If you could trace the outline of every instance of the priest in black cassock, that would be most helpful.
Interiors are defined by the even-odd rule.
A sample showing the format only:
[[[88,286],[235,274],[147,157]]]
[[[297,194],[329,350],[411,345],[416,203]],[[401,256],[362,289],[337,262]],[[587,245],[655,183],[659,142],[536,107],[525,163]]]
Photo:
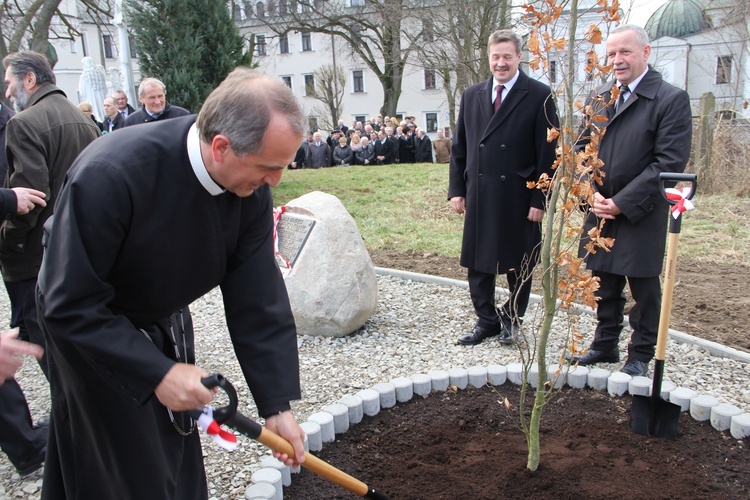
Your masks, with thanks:
[[[122,129],[117,141],[97,140],[81,154],[69,172],[57,203],[53,222],[46,227],[47,247],[38,282],[38,309],[48,345],[52,399],[52,418],[42,497],[46,499],[205,499],[208,495],[198,432],[184,411],[209,404],[214,394],[200,383],[208,373],[194,364],[193,334],[188,305],[218,285],[222,291],[228,328],[240,365],[266,427],[290,440],[296,455],[275,454],[288,465],[303,461],[303,432],[290,412],[290,401],[301,398],[295,325],[284,283],[274,258],[271,186],[278,184],[284,168],[294,157],[307,120],[290,89],[279,80],[244,69],[237,69],[208,97],[199,114]]]

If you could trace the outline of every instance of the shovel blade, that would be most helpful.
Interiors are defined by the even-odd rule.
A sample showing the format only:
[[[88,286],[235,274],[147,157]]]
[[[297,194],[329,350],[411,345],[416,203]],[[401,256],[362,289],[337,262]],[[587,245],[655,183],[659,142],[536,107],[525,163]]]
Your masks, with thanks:
[[[681,408],[677,405],[664,400],[660,397],[633,396],[632,401],[631,424],[631,430],[642,435],[667,439],[674,440],[676,436]]]

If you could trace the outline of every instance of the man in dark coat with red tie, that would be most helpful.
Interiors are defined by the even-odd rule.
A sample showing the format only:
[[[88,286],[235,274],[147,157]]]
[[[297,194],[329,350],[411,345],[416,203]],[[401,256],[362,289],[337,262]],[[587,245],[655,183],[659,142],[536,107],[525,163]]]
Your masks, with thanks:
[[[451,154],[448,197],[454,210],[465,217],[460,265],[467,268],[470,293],[478,320],[472,331],[460,336],[458,342],[465,345],[479,344],[487,337],[499,335],[501,343],[510,344],[525,313],[531,286],[531,277],[541,236],[540,226],[545,210],[545,194],[539,190],[527,188],[527,181],[536,181],[544,172],[551,175],[555,154],[555,143],[547,142],[547,128],[557,124],[554,98],[549,87],[528,77],[519,68],[521,57],[521,39],[511,30],[499,30],[491,35],[488,44],[489,61],[493,76],[487,81],[469,87],[463,94]],[[506,274],[511,295],[498,312],[494,305],[496,274]]]

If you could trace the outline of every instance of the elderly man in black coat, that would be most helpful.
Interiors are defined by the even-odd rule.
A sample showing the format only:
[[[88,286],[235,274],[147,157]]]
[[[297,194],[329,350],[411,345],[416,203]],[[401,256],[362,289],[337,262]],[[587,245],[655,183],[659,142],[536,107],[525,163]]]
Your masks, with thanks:
[[[555,144],[547,142],[547,129],[557,123],[553,96],[549,87],[531,79],[519,69],[521,57],[521,39],[511,30],[500,30],[491,35],[488,44],[489,61],[493,76],[487,81],[469,87],[462,97],[450,162],[448,197],[454,210],[465,217],[460,265],[467,267],[470,292],[478,321],[472,331],[459,337],[458,342],[465,345],[479,344],[487,337],[499,335],[502,343],[511,344],[527,307],[531,285],[531,272],[538,256],[535,250],[541,238],[540,223],[545,212],[545,196],[541,191],[527,189],[527,181],[537,180],[543,173],[550,174],[555,156]],[[496,274],[506,274],[511,295],[498,312],[494,306]]]
[[[662,267],[667,226],[668,205],[660,193],[659,176],[660,172],[683,172],[687,162],[691,144],[692,122],[688,93],[664,82],[660,74],[647,65],[650,48],[647,32],[638,26],[624,25],[612,31],[607,42],[607,55],[616,79],[597,88],[588,103],[600,109],[596,114],[608,117],[605,134],[599,145],[599,157],[604,163],[604,179],[595,196],[580,248],[580,256],[586,256],[587,266],[600,280],[597,309],[598,323],[590,349],[584,356],[573,357],[573,361],[583,365],[619,361],[618,341],[622,326],[625,301],[623,291],[627,280],[635,303],[628,316],[633,332],[628,350],[628,359],[621,371],[633,375],[645,375],[655,351],[661,302],[659,275]],[[589,240],[587,232],[605,218],[601,236],[615,238],[611,252],[599,251],[594,254],[587,254],[585,247]],[[621,87],[616,105],[608,105],[615,84]]]

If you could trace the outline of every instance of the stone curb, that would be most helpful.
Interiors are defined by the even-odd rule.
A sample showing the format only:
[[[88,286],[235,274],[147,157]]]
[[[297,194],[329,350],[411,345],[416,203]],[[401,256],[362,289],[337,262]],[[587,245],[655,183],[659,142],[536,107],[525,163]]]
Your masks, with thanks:
[[[669,337],[677,343],[694,345],[706,350],[713,356],[728,358],[750,364],[750,353],[746,352],[708,340],[702,339],[674,329],[669,329]],[[376,274],[396,277],[421,283],[468,288],[468,282],[464,281],[387,268],[375,267]],[[580,305],[570,310],[573,312],[595,316],[595,309]],[[530,298],[530,303],[541,303],[542,297],[533,293]],[[500,293],[508,294],[507,289],[499,288]],[[628,321],[627,315],[624,321]]]
[[[493,365],[489,367],[452,368],[444,370],[436,370],[428,374],[416,374],[409,377],[402,377],[393,381],[376,384],[371,388],[360,392],[373,392],[377,404],[387,401],[386,405],[376,404],[377,409],[372,408],[364,415],[375,416],[382,408],[389,408],[412,399],[416,394],[425,397],[430,393],[448,389],[442,386],[449,381],[458,391],[477,386],[477,377],[480,371],[486,375],[486,385],[500,386],[508,382],[517,385],[522,384],[520,377],[504,376],[511,371],[508,366]],[[750,437],[750,413],[743,413],[733,405],[721,404],[713,397],[675,386],[664,380],[661,397],[681,406],[681,411],[698,421],[709,421],[713,428],[721,432],[726,431],[737,440]],[[651,393],[652,380],[646,377],[636,377],[634,385],[632,376],[619,372],[611,372],[597,368],[587,372],[588,376],[586,383],[582,385],[578,382],[571,384],[567,379],[564,384],[574,389],[588,388],[600,391],[607,391],[613,398],[646,390],[646,395]],[[677,342],[695,345],[707,350],[713,355],[750,363],[750,354],[678,331],[670,329],[669,336]],[[375,267],[376,274],[390,276],[421,283],[468,288],[468,283],[464,281],[386,268]],[[414,384],[423,385],[425,376],[432,380],[431,389],[425,395],[412,390],[409,398],[395,396],[395,386],[403,387],[408,379]],[[348,405],[349,412],[337,412],[336,417],[340,419],[357,412],[356,401],[349,400]],[[594,316],[595,312],[591,307],[577,306],[573,312]],[[543,297],[532,294],[529,303],[540,303]],[[313,416],[328,412],[332,404],[327,404]],[[341,398],[361,399],[358,394]],[[567,377],[574,369],[570,368],[563,376]],[[350,428],[355,422],[347,422],[346,429]],[[714,412],[712,408],[719,406],[720,412]],[[499,292],[507,294],[507,290],[500,288]],[[518,371],[518,367],[509,365],[511,369]],[[503,376],[497,378],[496,372],[501,372]],[[704,399],[712,400],[705,405]]]
[[[696,421],[710,421],[710,425],[720,432],[726,431],[734,438],[739,440],[750,437],[750,413],[743,413],[736,407],[726,404],[713,404],[719,402],[715,398],[703,395],[691,390],[679,387],[665,381],[663,388],[672,389],[668,392],[662,391],[662,398],[681,406],[681,413],[691,416]],[[629,392],[635,392],[630,384],[634,377],[620,372],[609,372],[603,369],[595,369],[595,378],[589,373],[588,382],[583,386],[564,384],[573,389],[582,389],[586,387],[592,390],[605,391],[613,398],[620,397]],[[507,382],[511,385],[520,385],[522,381],[510,378],[501,378],[497,384],[492,384],[490,375],[504,365],[494,365],[487,367],[472,366],[465,369],[452,367],[443,372],[450,373],[451,385],[458,390],[464,390],[469,387],[478,387],[475,382],[467,385],[465,378],[470,373],[478,374],[482,372],[486,376],[484,385],[499,387]],[[381,389],[381,397],[396,386],[393,382],[374,384]],[[419,380],[425,374],[416,374],[409,377],[395,379],[399,382]],[[437,370],[426,376],[442,378],[443,370]],[[652,380],[645,377],[635,377],[636,382],[640,379],[648,380],[648,393],[650,393]],[[413,393],[409,399],[399,398],[398,402],[403,404],[419,394]],[[449,388],[440,387],[429,392],[440,392]],[[714,400],[706,405],[700,402],[704,399]],[[330,405],[326,405],[319,413],[324,413]],[[714,412],[711,408],[720,408],[721,412]],[[385,406],[369,415],[374,416]],[[535,364],[528,368],[531,372]],[[396,406],[395,401],[390,407]],[[576,371],[570,368],[569,372]],[[565,378],[568,373],[562,374]],[[698,401],[697,405],[691,404]]]

